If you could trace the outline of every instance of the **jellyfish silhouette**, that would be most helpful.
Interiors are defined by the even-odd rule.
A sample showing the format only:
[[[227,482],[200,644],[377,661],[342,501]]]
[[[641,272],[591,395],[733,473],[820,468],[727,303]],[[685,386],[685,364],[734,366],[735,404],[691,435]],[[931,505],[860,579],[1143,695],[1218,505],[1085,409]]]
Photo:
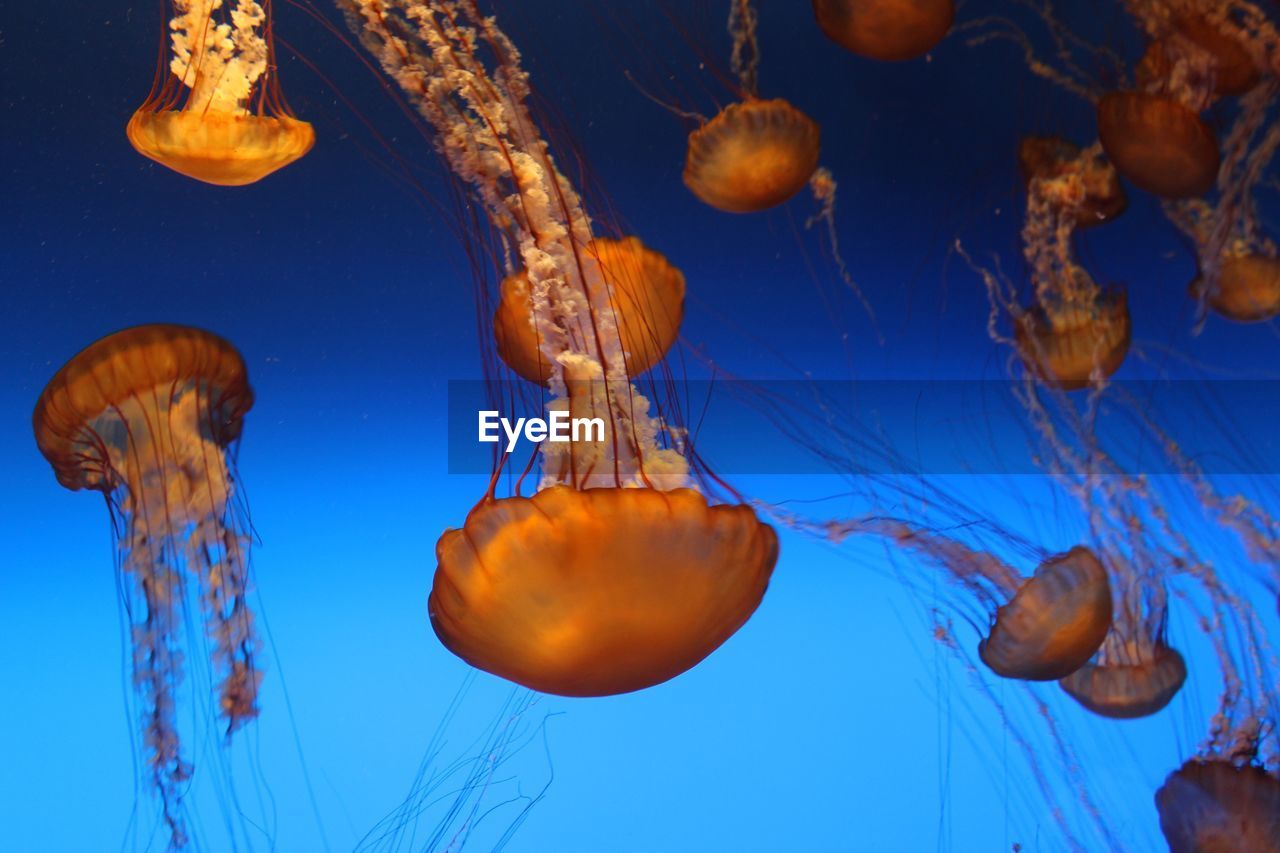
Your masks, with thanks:
[[[1019,170],[1028,191],[1034,181],[1059,179],[1073,172],[1079,174],[1083,196],[1074,207],[1076,229],[1092,227],[1113,220],[1127,208],[1127,198],[1115,169],[1096,146],[1083,153],[1078,145],[1056,136],[1027,136],[1020,141],[1018,151]]]
[[[954,0],[812,0],[814,14],[824,34],[830,39],[855,54],[880,61],[901,61],[917,58],[929,52],[944,38],[951,27],[954,16]]]
[[[437,544],[437,567],[427,607],[432,625],[442,643],[472,665],[542,692],[579,696],[607,695],[643,689],[673,677],[700,662],[746,622],[761,601],[778,554],[776,533],[744,505],[715,505],[693,486],[685,453],[668,443],[668,424],[631,382],[632,361],[662,356],[678,325],[676,277],[666,275],[668,296],[633,302],[608,255],[613,249],[598,241],[578,191],[558,169],[526,103],[530,82],[508,37],[470,0],[435,0],[431,2],[347,0],[343,4],[366,46],[435,130],[434,143],[455,175],[466,181],[506,245],[516,249],[526,284],[506,286],[509,315],[500,307],[495,337],[522,335],[521,301],[536,348],[525,374],[548,385],[550,411],[600,423],[595,435],[541,444],[542,478],[536,495],[498,498],[493,494],[507,458],[500,459],[486,496],[470,511],[462,528],[444,532]],[[645,257],[638,242],[615,244],[623,265]]]
[[[254,0],[236,0],[232,11],[224,12],[224,0],[171,0],[165,28],[171,41],[171,58],[162,50],[151,92],[129,121],[125,132],[137,152],[183,175],[215,185],[236,186],[253,183],[307,154],[315,141],[312,126],[293,117],[280,91],[269,5],[261,5]]]
[[[217,678],[218,709],[228,735],[256,716],[260,672],[256,666],[253,618],[247,604],[250,536],[229,450],[241,435],[242,419],[254,402],[243,361],[229,343],[208,332],[176,325],[149,325],[128,329],[101,339],[75,356],[52,378],[38,400],[32,420],[37,444],[63,487],[103,492],[110,512],[118,569],[136,601],[127,607],[132,620],[133,682],[143,700],[142,725],[148,775],[159,795],[175,848],[187,841],[181,806],[184,785],[194,768],[183,756],[177,721],[176,693],[184,670],[183,627],[188,612],[202,613]],[[205,647],[200,638],[187,636],[187,646]]]

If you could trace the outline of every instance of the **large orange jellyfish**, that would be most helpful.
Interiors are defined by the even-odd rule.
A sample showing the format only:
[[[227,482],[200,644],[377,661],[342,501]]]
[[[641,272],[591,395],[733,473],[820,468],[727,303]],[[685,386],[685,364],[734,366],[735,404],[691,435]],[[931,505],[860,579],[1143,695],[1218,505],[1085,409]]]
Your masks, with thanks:
[[[734,40],[731,64],[738,77],[743,101],[730,104],[689,135],[683,179],[690,191],[703,202],[725,212],[746,213],[762,211],[783,203],[806,186],[819,166],[820,130],[816,122],[782,98],[760,100],[758,93],[758,56],[755,12],[748,0],[730,0],[729,30]]]
[[[446,531],[437,544],[438,565],[428,606],[432,624],[441,641],[470,664],[540,691],[577,696],[605,695],[638,690],[664,681],[697,664],[739,628],[760,604],[777,556],[776,534],[745,505],[714,505],[694,486],[686,457],[666,423],[630,382],[622,295],[607,269],[579,193],[556,167],[525,102],[530,87],[516,50],[492,17],[483,17],[472,0],[394,1],[345,0],[368,48],[437,132],[433,141],[454,173],[465,179],[520,262],[528,313],[551,398],[545,408],[599,421],[600,431],[589,440],[541,443],[542,481],[534,497],[495,498],[493,486],[458,530]],[[643,346],[666,349],[654,335]]]
[[[825,35],[837,44],[858,55],[882,61],[902,61],[920,57],[932,50],[949,33],[954,17],[954,0],[812,0],[814,14]]]
[[[261,5],[255,0],[236,0],[233,10],[224,10],[224,0],[172,0],[165,21],[171,44],[171,58],[163,50],[151,92],[129,121],[125,132],[137,152],[183,175],[212,184],[232,187],[253,183],[307,154],[315,140],[311,125],[292,116],[280,90],[271,25],[270,2]]]
[[[229,735],[257,715],[256,699],[261,675],[254,662],[257,643],[247,602],[250,534],[238,496],[232,453],[253,398],[241,356],[224,340],[203,330],[169,324],[130,328],[103,338],[76,355],[52,378],[36,404],[33,420],[36,441],[63,487],[103,492],[111,516],[122,583],[130,583],[142,606],[132,606],[133,682],[145,702],[141,721],[149,776],[158,793],[175,848],[186,843],[181,797],[194,768],[182,755],[175,698],[183,673],[183,620],[192,612],[203,615],[218,685],[218,711]],[[203,649],[203,638],[187,637],[187,643]]]

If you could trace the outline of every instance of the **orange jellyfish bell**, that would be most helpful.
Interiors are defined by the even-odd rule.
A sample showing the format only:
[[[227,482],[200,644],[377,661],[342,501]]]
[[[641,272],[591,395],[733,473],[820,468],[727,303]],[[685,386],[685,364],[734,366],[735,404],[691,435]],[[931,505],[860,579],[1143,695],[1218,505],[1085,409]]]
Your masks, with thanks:
[[[745,213],[762,211],[786,201],[805,186],[819,164],[820,132],[818,124],[783,99],[761,100],[751,99],[730,105],[689,136],[686,161],[683,177],[687,187],[704,203],[726,212]]]
[[[1040,681],[1061,679],[1083,666],[1102,644],[1112,621],[1112,602],[1110,586],[1105,568],[1089,549],[1078,546],[1068,552],[1044,561],[1032,577],[1023,583],[1009,602],[998,609],[989,636],[979,644],[979,656],[988,667],[1003,677]]]
[[[1049,179],[1061,176],[1074,169],[1079,169],[1084,182],[1085,196],[1074,215],[1077,228],[1088,228],[1114,219],[1124,211],[1128,200],[1115,169],[1103,156],[1090,157],[1083,165],[1079,163],[1082,153],[1079,146],[1055,136],[1028,136],[1020,141],[1018,151],[1019,168],[1024,184],[1029,187],[1034,178]]]
[[[1266,255],[1252,254],[1228,257],[1221,262],[1215,286],[1207,288],[1200,277],[1191,285],[1192,293],[1198,297],[1203,289],[1207,289],[1206,297],[1210,306],[1224,318],[1241,323],[1249,323],[1266,321],[1280,314],[1280,260]]]
[[[831,40],[857,55],[883,61],[899,61],[913,59],[926,54],[942,40],[950,29],[954,18],[954,0],[812,0],[814,14],[825,35]]]
[[[462,529],[446,531],[437,544],[438,566],[428,608],[434,631],[446,647],[474,666],[539,691],[568,696],[601,696],[637,691],[663,682],[695,666],[742,626],[760,604],[778,555],[777,535],[746,506],[712,506],[697,492],[686,488],[667,492],[646,488],[601,488],[581,490],[556,485],[529,497],[484,501],[471,512]]]
[[[1096,106],[1099,137],[1107,155],[1122,174],[1143,190],[1165,198],[1178,199],[1202,195],[1212,189],[1217,175],[1220,158],[1217,140],[1209,126],[1190,108],[1165,95],[1136,92],[1116,92],[1104,96]]]
[[[658,362],[676,340],[683,314],[685,284],[684,275],[661,254],[645,246],[638,238],[630,237],[621,240],[597,238],[586,251],[587,261],[599,264],[600,275],[588,276],[592,297],[601,301],[616,323],[625,355],[627,376],[639,376]],[[546,384],[552,371],[540,350],[538,332],[532,320],[529,277],[523,272],[508,277],[501,283],[499,304],[493,320],[498,354],[513,371],[529,381]]]
[[[1099,292],[1091,303],[1071,303],[1053,308],[1037,305],[1015,319],[1015,343],[1025,365],[1039,378],[1064,390],[1076,390],[1087,387],[1097,378],[1108,378],[1121,366],[1127,354],[1131,338],[1131,326],[1126,297],[1122,290]],[[1077,270],[1078,275],[1088,275],[1082,270]]]
[[[1261,79],[1260,71],[1250,54],[1236,37],[1224,32],[1202,15],[1183,15],[1173,22],[1173,34],[1187,40],[1211,57],[1215,95],[1226,97],[1240,96],[1251,90]],[[1174,50],[1166,39],[1159,39],[1149,44],[1136,70],[1139,84],[1167,79],[1172,72],[1174,60],[1171,54]]]
[[[1153,715],[1167,706],[1185,682],[1187,671],[1183,656],[1169,646],[1159,642],[1149,660],[1133,664],[1113,665],[1086,664],[1058,682],[1065,692],[1087,709],[1101,716],[1116,719],[1132,719]]]
[[[1260,767],[1251,765],[1237,766],[1225,760],[1189,761],[1169,776],[1155,796],[1161,829],[1172,853],[1280,853],[1280,780]]]
[[[175,5],[167,26],[173,52],[166,68],[163,57],[151,93],[127,124],[126,135],[137,152],[181,174],[211,184],[233,187],[253,183],[304,156],[315,142],[312,126],[293,117],[284,101],[277,80],[269,9],[251,0],[240,0],[224,21],[219,19],[222,2]]]

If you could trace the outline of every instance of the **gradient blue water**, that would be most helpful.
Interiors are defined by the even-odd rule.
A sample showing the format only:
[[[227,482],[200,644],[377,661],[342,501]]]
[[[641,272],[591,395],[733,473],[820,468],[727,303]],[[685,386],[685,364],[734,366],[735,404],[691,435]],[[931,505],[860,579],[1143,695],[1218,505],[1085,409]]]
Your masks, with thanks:
[[[246,357],[258,401],[248,420],[239,463],[262,542],[254,566],[279,660],[269,662],[263,717],[249,743],[275,802],[277,850],[321,850],[293,738],[298,735],[329,844],[346,850],[405,796],[426,745],[467,670],[436,643],[424,614],[436,536],[460,520],[484,487],[483,477],[446,474],[445,382],[480,377],[470,276],[455,240],[412,191],[396,185],[368,156],[359,122],[297,61],[284,59],[284,84],[296,112],[316,123],[318,146],[306,159],[256,186],[231,191],[194,184],[144,161],[124,142],[123,124],[150,86],[158,27],[153,8],[96,3],[6,6],[0,62],[4,226],[0,233],[0,460],[5,496],[0,604],[1,731],[0,816],[6,850],[109,850],[153,825],[147,792],[136,793],[124,696],[128,687],[105,509],[98,495],[62,491],[31,441],[29,412],[44,382],[83,344],[126,325],[160,321],[206,326],[234,342]],[[980,284],[947,249],[959,237],[978,256],[1000,251],[1012,269],[1020,213],[1011,153],[1021,132],[1088,133],[1088,109],[1027,76],[1011,47],[970,48],[953,36],[928,61],[893,67],[861,63],[822,40],[803,5],[763,4],[763,93],[784,95],[823,123],[825,162],[841,182],[839,226],[844,255],[879,317],[875,327],[838,286],[830,260],[802,229],[807,202],[767,215],[732,217],[701,207],[679,184],[685,126],[638,94],[621,72],[654,73],[639,57],[672,58],[686,91],[715,88],[658,14],[635,13],[655,30],[642,38],[606,37],[585,2],[523,3],[507,17],[539,84],[630,228],[684,269],[691,289],[685,336],[739,377],[791,377],[791,364],[825,378],[997,378],[1004,359],[985,338],[986,302]],[[776,579],[759,614],[725,647],[689,674],[638,695],[591,701],[543,698],[527,718],[548,728],[513,765],[526,794],[555,779],[508,849],[529,851],[776,850],[1059,849],[1062,842],[992,710],[929,637],[928,598],[906,592],[869,549],[839,548],[786,534]],[[1130,284],[1140,371],[1171,365],[1165,347],[1241,372],[1274,362],[1274,330],[1213,325],[1194,338],[1183,290],[1194,266],[1150,200],[1136,195],[1125,218],[1088,238],[1097,277]],[[1151,791],[1195,743],[1214,683],[1194,677],[1179,715],[1109,728],[1064,706],[1064,730],[1137,784],[1104,801],[1135,850],[1157,844]],[[429,164],[431,155],[345,50],[282,4],[278,31],[322,68],[405,157]],[[484,675],[474,683],[444,753],[465,756],[508,692]],[[1031,498],[961,477],[954,484],[1013,521],[1032,512]],[[785,499],[839,487],[777,476],[738,480],[744,491]],[[718,62],[727,52],[717,10],[689,14],[697,38]],[[1067,546],[1080,527],[1068,518],[1023,518],[1020,523]],[[1109,14],[1093,35],[1129,38]],[[141,830],[125,831],[136,800]],[[285,714],[281,684],[287,684],[295,715]]]

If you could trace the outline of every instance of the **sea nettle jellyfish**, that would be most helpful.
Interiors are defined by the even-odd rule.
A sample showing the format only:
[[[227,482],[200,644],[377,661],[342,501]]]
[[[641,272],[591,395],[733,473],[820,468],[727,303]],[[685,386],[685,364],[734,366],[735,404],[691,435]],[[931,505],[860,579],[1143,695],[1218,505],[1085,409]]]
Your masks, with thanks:
[[[116,545],[117,567],[131,594],[133,681],[143,701],[142,726],[148,776],[159,794],[175,848],[187,841],[180,803],[193,769],[182,753],[175,702],[184,667],[184,619],[201,613],[208,638],[185,636],[186,647],[209,650],[217,683],[218,711],[228,736],[258,714],[256,702],[261,674],[255,664],[256,639],[247,602],[250,535],[243,506],[238,501],[233,452],[253,398],[241,356],[225,340],[205,331],[171,324],[134,327],[103,338],[76,355],[52,378],[36,404],[33,420],[36,443],[65,488],[99,490],[106,498]]]
[[[920,57],[932,50],[949,33],[954,17],[954,0],[812,0],[814,14],[825,35],[835,43],[860,56],[883,61],[902,61]]]
[[[1280,143],[1280,127],[1268,122],[1280,87],[1273,78],[1255,86],[1239,102],[1239,112],[1223,142],[1224,159],[1216,181],[1216,196],[1212,202],[1200,199],[1165,203],[1165,214],[1194,245],[1199,270],[1190,287],[1193,297],[1225,319],[1241,323],[1265,322],[1280,313],[1280,262],[1275,243],[1264,230],[1254,196]]]
[[[1079,224],[1115,208],[1114,176],[1095,145],[1072,158],[1055,160],[1051,168],[1039,167],[1029,180],[1026,219],[1021,236],[1036,302],[1028,309],[1021,309],[1013,295],[1000,297],[1013,319],[1016,348],[1028,370],[1044,381],[1068,391],[1087,387],[1113,374],[1123,362],[1131,340],[1130,321],[1125,294],[1118,290],[1102,291],[1075,258],[1070,238]]]
[[[129,121],[125,132],[137,152],[183,175],[212,184],[232,187],[253,183],[307,154],[315,140],[311,125],[293,117],[281,93],[272,35],[270,1],[238,0],[229,11],[222,0],[169,0],[165,19],[171,51],[162,50],[151,92]]]
[[[481,15],[473,0],[342,0],[362,41],[435,130],[434,144],[456,176],[467,182],[509,251],[506,276],[520,276],[519,297],[499,307],[498,335],[536,340],[536,365],[520,372],[548,386],[547,409],[601,422],[601,433],[572,442],[542,444],[542,481],[533,497],[495,498],[494,490],[507,458],[500,460],[489,490],[458,530],[446,531],[437,544],[438,564],[429,603],[431,623],[441,641],[469,664],[540,691],[573,696],[598,696],[644,689],[682,673],[713,652],[749,618],[762,599],[777,556],[777,536],[747,506],[712,503],[695,485],[678,436],[630,381],[635,364],[661,354],[675,332],[658,332],[659,318],[678,321],[677,300],[635,299],[624,288],[573,184],[558,170],[525,102],[530,88],[517,51],[492,18]],[[623,253],[646,264],[639,243],[623,242]]]
[[[1072,174],[1079,175],[1083,196],[1074,208],[1076,213],[1075,226],[1078,230],[1109,222],[1124,212],[1128,201],[1115,168],[1102,153],[1099,146],[1093,146],[1085,153],[1075,144],[1056,136],[1027,136],[1020,141],[1018,149],[1018,165],[1025,187],[1030,190],[1032,182],[1038,179],[1053,180]]]
[[[807,185],[819,166],[820,132],[818,124],[782,98],[760,100],[758,93],[758,55],[755,12],[748,0],[731,0],[729,27],[734,43],[731,63],[738,78],[742,101],[730,104],[689,135],[683,179],[690,191],[703,202],[722,211],[737,213],[759,212],[787,201]]]
[[[1226,760],[1192,760],[1170,775],[1155,797],[1162,831],[1172,853],[1277,853],[1280,849],[1280,778],[1261,767],[1250,764],[1238,765]]]
[[[1142,189],[1165,198],[1180,199],[1203,195],[1212,188],[1219,169],[1220,151],[1215,133],[1200,115],[1216,98],[1245,94],[1259,82],[1263,65],[1274,48],[1275,32],[1260,9],[1240,0],[1126,0],[1125,6],[1149,39],[1148,48],[1137,68],[1135,89],[1106,94],[1097,104],[1099,135],[1107,152],[1121,172]]]

